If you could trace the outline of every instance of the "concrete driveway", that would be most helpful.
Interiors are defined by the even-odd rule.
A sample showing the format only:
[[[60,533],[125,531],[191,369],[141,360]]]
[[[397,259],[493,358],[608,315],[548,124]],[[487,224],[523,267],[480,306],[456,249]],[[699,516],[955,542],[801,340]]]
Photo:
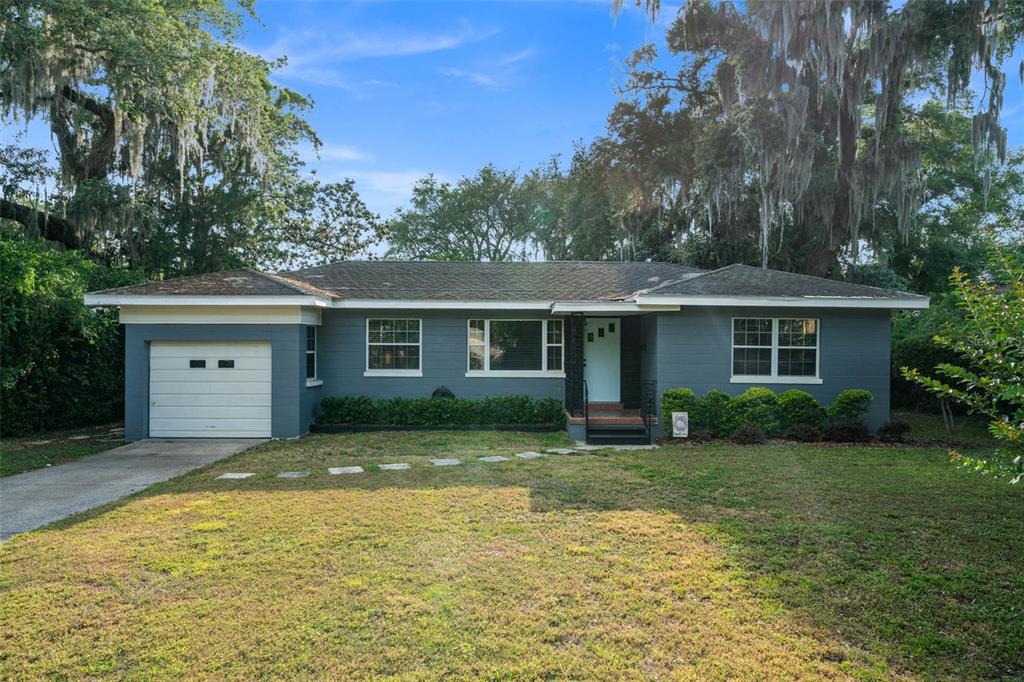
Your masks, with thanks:
[[[173,477],[240,452],[266,441],[257,439],[148,439],[51,467],[36,470],[0,479],[0,541],[47,524],[72,514],[93,508]]]

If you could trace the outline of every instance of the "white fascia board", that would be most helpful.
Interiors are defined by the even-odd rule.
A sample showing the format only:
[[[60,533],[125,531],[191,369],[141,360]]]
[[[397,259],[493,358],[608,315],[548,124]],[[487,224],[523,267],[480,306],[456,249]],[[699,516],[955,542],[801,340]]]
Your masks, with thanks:
[[[257,306],[261,307],[272,306],[301,306],[332,307],[329,299],[313,296],[259,296],[253,295],[231,296],[205,295],[192,296],[182,295],[146,296],[115,294],[85,294],[84,301],[87,306],[238,306]]]
[[[390,299],[372,300],[343,299],[333,301],[331,307],[345,309],[368,309],[375,310],[398,309],[436,309],[447,310],[456,309],[507,310],[550,310],[553,303],[541,301],[464,301],[442,300],[402,300]]]
[[[605,302],[556,302],[552,305],[551,312],[557,314],[570,313],[634,313],[664,311],[679,311],[679,305],[642,305],[633,301],[609,301]]]
[[[666,295],[660,296],[642,295],[637,297],[637,303],[643,306],[659,304],[671,304],[681,306],[787,307],[804,308],[856,308],[879,309],[925,309],[929,307],[930,299],[926,297],[899,298],[885,299],[880,298],[832,297],[782,297],[760,296],[743,297],[739,296],[676,296]]]

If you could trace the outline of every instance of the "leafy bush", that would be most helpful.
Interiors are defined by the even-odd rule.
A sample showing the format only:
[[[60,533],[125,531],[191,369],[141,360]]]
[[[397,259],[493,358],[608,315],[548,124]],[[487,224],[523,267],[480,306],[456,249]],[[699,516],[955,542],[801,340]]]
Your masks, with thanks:
[[[762,387],[751,387],[732,399],[729,406],[734,420],[737,426],[757,425],[764,433],[771,434],[779,432],[779,406],[778,397],[772,390]]]
[[[778,394],[778,406],[779,420],[782,428],[793,427],[800,425],[805,425],[821,429],[828,423],[827,415],[824,409],[814,397],[805,391],[796,389],[791,389]]]
[[[737,427],[730,406],[732,398],[722,390],[712,389],[702,398],[698,402],[690,421],[691,428],[709,431],[714,437],[726,437]]]
[[[877,431],[876,435],[879,440],[883,442],[896,443],[904,441],[911,428],[910,424],[904,421],[898,420],[890,420],[883,424]]]
[[[738,427],[732,432],[730,438],[735,442],[739,444],[761,444],[766,442],[766,437],[764,432],[760,427],[755,424],[746,424]]]
[[[698,400],[693,391],[687,388],[673,388],[663,392],[661,403],[661,422],[665,427],[667,433],[671,434],[672,412],[688,412],[691,430],[695,425],[695,416]]]
[[[315,420],[319,424],[416,425],[515,424],[543,424],[560,422],[564,416],[561,402],[554,398],[536,399],[524,396],[489,397],[483,400],[460,399],[443,397],[433,398],[399,398],[375,400],[365,396],[325,397],[321,402],[322,410]]]
[[[82,303],[85,292],[135,283],[143,279],[139,273],[107,268],[86,259],[81,253],[53,250],[36,241],[6,237],[0,238],[0,401],[3,405],[2,434],[12,436],[52,428],[64,428],[118,419],[124,415],[124,347],[116,310],[91,310]]]
[[[801,442],[816,442],[822,440],[822,433],[821,429],[809,424],[803,423],[791,426],[783,432],[783,437],[789,440]]]
[[[865,422],[861,420],[853,420],[849,421],[839,421],[829,424],[825,429],[823,433],[824,440],[832,442],[869,442],[871,438],[870,432]]]
[[[869,391],[862,389],[848,389],[840,393],[834,400],[828,410],[828,415],[835,421],[854,421],[862,419],[867,413],[874,396]]]
[[[447,398],[452,399],[456,398],[455,394],[446,386],[440,386],[432,392],[431,397],[436,399],[439,398]]]

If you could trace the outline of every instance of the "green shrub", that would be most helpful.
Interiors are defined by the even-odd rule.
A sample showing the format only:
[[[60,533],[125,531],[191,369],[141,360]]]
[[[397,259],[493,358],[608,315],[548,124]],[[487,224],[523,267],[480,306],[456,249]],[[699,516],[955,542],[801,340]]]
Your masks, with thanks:
[[[735,443],[748,445],[761,444],[765,443],[767,439],[763,430],[755,424],[746,424],[738,427],[731,433],[730,437]]]
[[[562,403],[555,398],[535,399],[524,396],[503,396],[477,400],[450,398],[396,398],[375,400],[365,396],[325,397],[321,402],[321,411],[315,420],[319,424],[416,425],[539,424],[557,423],[563,419]]]
[[[689,412],[690,428],[692,431],[699,426],[694,423],[695,412],[698,401],[693,391],[687,388],[673,388],[663,392],[661,404],[661,422],[665,427],[667,435],[671,435],[672,412]],[[704,425],[699,425],[701,429]]]
[[[752,387],[731,399],[729,406],[737,427],[752,425],[758,426],[765,434],[775,434],[780,430],[779,405],[778,396],[768,388],[760,387]]]
[[[814,426],[807,424],[797,424],[786,429],[783,433],[783,437],[789,440],[801,442],[816,442],[822,440],[822,433],[820,429]]]
[[[690,428],[709,431],[715,437],[727,437],[737,426],[731,407],[731,397],[723,391],[717,389],[713,389],[697,402],[694,413],[690,418]]]
[[[874,396],[869,391],[862,389],[848,389],[840,393],[834,400],[828,410],[829,417],[834,421],[854,421],[862,419],[867,413]]]
[[[780,424],[783,429],[803,424],[819,429],[824,428],[828,421],[826,411],[813,396],[805,391],[794,389],[790,389],[778,394],[778,411]]]
[[[91,310],[83,304],[84,292],[136,283],[142,278],[140,273],[111,269],[88,260],[82,253],[48,248],[39,242],[0,235],[0,403],[2,407],[2,434],[12,436],[48,429],[71,427],[120,419],[124,409],[124,345],[116,310]]]

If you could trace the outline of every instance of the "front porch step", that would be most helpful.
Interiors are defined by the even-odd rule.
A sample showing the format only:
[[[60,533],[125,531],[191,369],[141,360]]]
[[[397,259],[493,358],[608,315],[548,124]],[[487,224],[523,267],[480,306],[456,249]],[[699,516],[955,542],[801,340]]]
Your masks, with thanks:
[[[586,437],[587,444],[602,445],[635,444],[646,444],[650,442],[646,431],[642,425],[637,426],[633,424],[623,425],[616,424],[596,425],[592,423]]]

